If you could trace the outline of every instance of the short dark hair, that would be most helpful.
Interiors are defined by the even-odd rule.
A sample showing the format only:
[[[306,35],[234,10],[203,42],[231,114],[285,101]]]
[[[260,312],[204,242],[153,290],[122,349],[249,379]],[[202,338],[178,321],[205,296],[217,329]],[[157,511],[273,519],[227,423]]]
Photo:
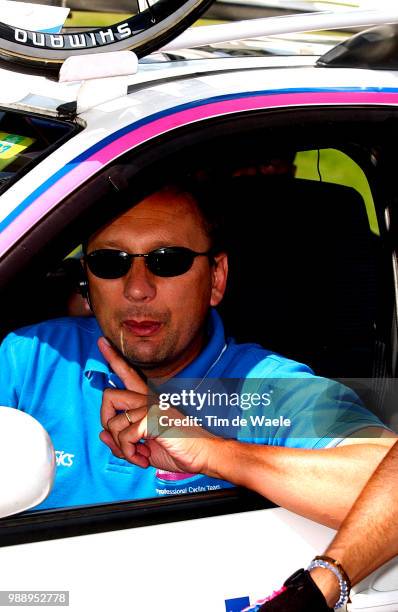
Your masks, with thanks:
[[[213,182],[199,181],[188,178],[180,181],[171,182],[156,190],[156,192],[168,189],[176,193],[186,194],[196,205],[202,218],[205,231],[210,241],[210,248],[215,255],[226,250],[226,242],[224,228],[224,223],[223,200],[219,197],[218,188]],[[87,253],[88,243],[90,238],[89,236],[82,241],[82,249],[84,257]],[[142,199],[133,205],[132,208],[140,203]],[[118,215],[124,214],[121,210]]]

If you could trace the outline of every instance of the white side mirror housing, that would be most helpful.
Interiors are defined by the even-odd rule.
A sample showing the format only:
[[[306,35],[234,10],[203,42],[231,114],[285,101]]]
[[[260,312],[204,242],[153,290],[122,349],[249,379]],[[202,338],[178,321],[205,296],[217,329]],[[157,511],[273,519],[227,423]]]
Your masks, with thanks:
[[[49,435],[35,418],[19,410],[0,406],[0,517],[12,515],[36,506],[44,500],[50,492],[53,484],[55,472],[55,454]]]

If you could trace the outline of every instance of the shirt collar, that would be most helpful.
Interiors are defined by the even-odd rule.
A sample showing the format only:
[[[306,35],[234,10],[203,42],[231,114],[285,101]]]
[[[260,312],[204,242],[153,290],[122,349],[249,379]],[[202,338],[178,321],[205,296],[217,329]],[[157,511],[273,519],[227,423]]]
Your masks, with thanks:
[[[223,351],[225,346],[225,340],[224,327],[220,316],[214,308],[211,307],[208,319],[208,342],[200,354],[187,366],[175,376],[179,378],[197,378],[206,376],[212,367],[217,362]],[[104,359],[98,347],[97,342],[99,338],[103,333],[96,320],[97,319],[93,319],[93,338],[92,343],[84,369],[85,376],[90,379],[94,373],[106,374],[108,377],[113,373]]]

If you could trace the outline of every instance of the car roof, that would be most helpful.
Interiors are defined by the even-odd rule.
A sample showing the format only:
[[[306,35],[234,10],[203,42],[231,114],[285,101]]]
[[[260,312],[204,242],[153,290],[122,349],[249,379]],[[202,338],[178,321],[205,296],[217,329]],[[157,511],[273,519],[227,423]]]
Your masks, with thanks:
[[[109,80],[104,79],[99,83],[86,109],[74,112],[89,122],[95,111],[113,115],[113,121],[118,122],[121,108],[134,107],[138,118],[177,104],[210,97],[261,90],[270,90],[304,88],[310,89],[329,88],[375,88],[380,91],[397,87],[397,71],[391,70],[317,67],[318,56],[282,56],[277,57],[254,57],[186,60],[180,61],[163,61],[140,65],[137,74],[124,77],[124,90],[122,94],[101,102],[101,90],[109,89]],[[63,83],[41,76],[21,74],[10,70],[0,68],[1,106],[6,108],[58,117],[67,114],[67,105],[76,105],[81,94],[81,82]],[[146,104],[139,108],[140,99]],[[123,116],[119,120],[123,125]]]
[[[189,79],[194,86],[206,75],[217,74],[221,87],[228,74],[256,69],[300,67],[314,66],[317,57],[283,56],[278,57],[203,59],[176,61],[158,61],[140,65],[137,74],[133,74],[124,78],[126,90],[122,97],[132,100],[133,94],[140,89],[156,87],[166,84],[166,89],[170,90],[170,83]],[[1,103],[3,107],[19,110],[41,113],[51,116],[58,116],[60,106],[77,102],[82,83],[79,81],[63,83],[42,76],[21,74],[10,69],[0,68]],[[110,81],[104,81],[104,87],[108,87]],[[94,99],[92,107],[99,106]]]

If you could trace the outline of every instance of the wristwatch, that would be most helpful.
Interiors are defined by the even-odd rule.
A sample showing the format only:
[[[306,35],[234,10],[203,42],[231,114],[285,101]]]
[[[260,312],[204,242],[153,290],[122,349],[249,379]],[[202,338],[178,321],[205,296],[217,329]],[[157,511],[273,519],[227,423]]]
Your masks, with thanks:
[[[323,594],[313,580],[310,574],[307,570],[301,569],[297,571],[286,580],[282,589],[276,596],[262,604],[257,610],[260,612],[333,612],[333,609],[329,607]]]

